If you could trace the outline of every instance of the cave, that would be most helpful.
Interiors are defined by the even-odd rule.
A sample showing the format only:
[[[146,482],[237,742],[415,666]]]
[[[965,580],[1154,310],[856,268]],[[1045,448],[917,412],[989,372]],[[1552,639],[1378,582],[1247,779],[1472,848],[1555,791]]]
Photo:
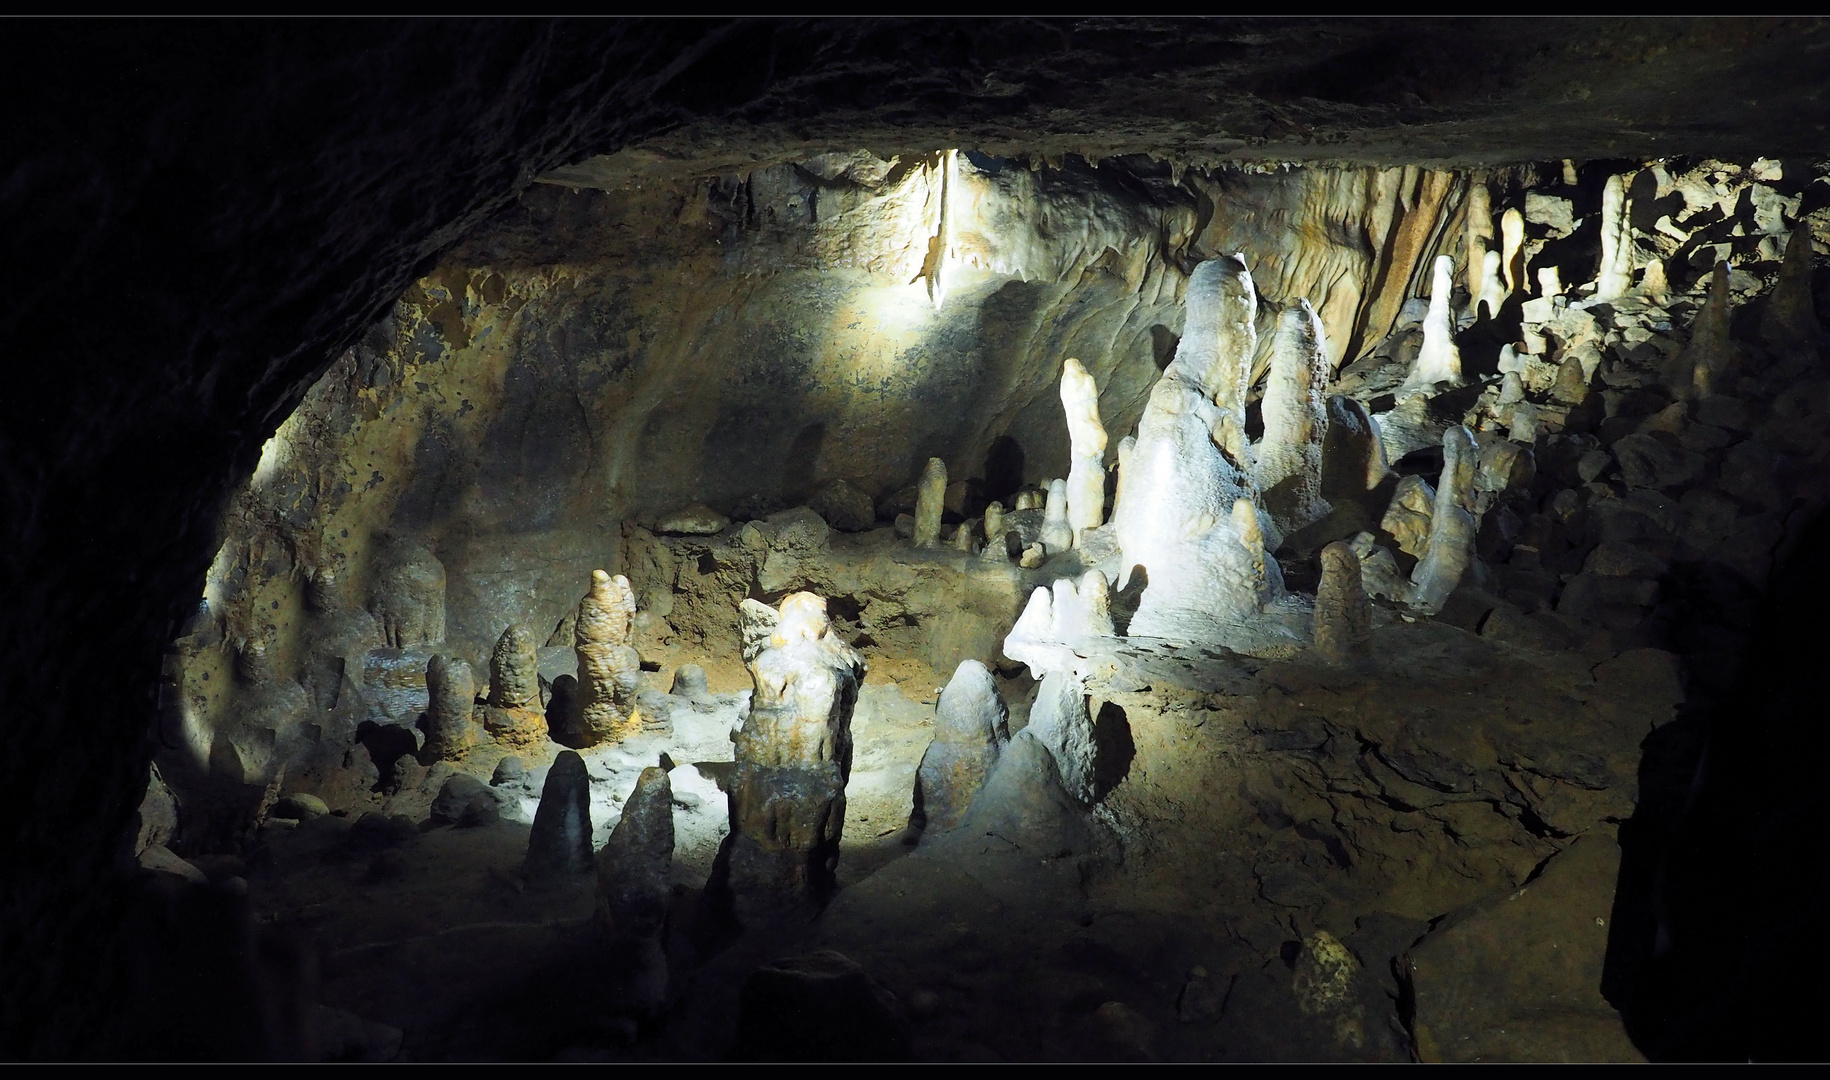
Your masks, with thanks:
[[[0,918],[0,1030],[14,1059],[385,1061],[1561,1061],[1808,1060],[1823,992],[1824,784],[1809,777],[1830,566],[1830,163],[1821,20],[679,19],[16,25],[18,137],[0,187],[8,250],[6,774],[15,802]]]

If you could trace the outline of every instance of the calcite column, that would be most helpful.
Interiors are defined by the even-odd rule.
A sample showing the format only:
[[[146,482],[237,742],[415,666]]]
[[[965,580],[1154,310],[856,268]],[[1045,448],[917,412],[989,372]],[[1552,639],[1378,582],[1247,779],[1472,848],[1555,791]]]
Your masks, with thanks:
[[[1004,742],[1008,740],[1008,712],[989,670],[978,660],[966,660],[959,665],[937,703],[933,738],[918,768],[912,825],[936,831],[955,828],[998,758]]]
[[[1263,436],[1255,451],[1256,484],[1263,493],[1268,511],[1286,534],[1323,518],[1329,510],[1320,493],[1323,449],[1329,427],[1325,392],[1328,376],[1325,336],[1319,319],[1306,299],[1298,299],[1283,310],[1273,345],[1270,369],[1262,403]]]
[[[1098,389],[1092,377],[1077,359],[1069,358],[1064,365],[1059,390],[1064,409],[1070,442],[1070,468],[1066,483],[1066,519],[1076,538],[1082,530],[1102,525],[1105,519],[1105,478],[1104,455],[1108,439],[1099,415]]]
[[[635,603],[632,589],[626,577],[595,570],[591,591],[581,600],[575,625],[575,649],[578,665],[580,733],[589,743],[620,741],[641,729],[636,700],[640,684],[640,656],[631,643]]]
[[[469,664],[460,659],[435,654],[429,661],[426,673],[428,695],[426,755],[439,760],[456,760],[477,743],[472,721],[475,702],[475,679]]]
[[[918,485],[913,542],[916,547],[929,548],[938,546],[948,478],[946,465],[940,457],[929,458]]]
[[[730,832],[719,852],[711,883],[742,921],[780,907],[823,903],[833,886],[845,811],[844,791],[851,765],[851,720],[865,666],[862,656],[832,631],[824,599],[804,591],[784,598],[771,642],[749,663],[754,685],[750,709],[735,741],[735,766],[730,784]]]
[[[548,734],[539,696],[538,657],[532,634],[523,626],[511,623],[498,640],[490,659],[490,688],[484,715],[486,727],[498,743],[517,749],[534,749],[543,744]]]
[[[1330,663],[1345,663],[1366,655],[1371,645],[1371,606],[1363,585],[1361,563],[1349,543],[1338,541],[1325,546],[1321,553],[1322,576],[1318,590],[1314,616],[1314,644],[1317,654]]]

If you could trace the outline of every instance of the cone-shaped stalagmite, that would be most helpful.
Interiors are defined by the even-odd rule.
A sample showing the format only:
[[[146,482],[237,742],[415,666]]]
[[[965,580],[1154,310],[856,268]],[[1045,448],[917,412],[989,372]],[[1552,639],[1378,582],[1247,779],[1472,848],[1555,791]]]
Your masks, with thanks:
[[[529,845],[523,871],[532,877],[577,875],[591,871],[593,859],[592,826],[589,793],[590,778],[583,759],[575,752],[568,750],[559,754],[549,770],[529,838]]]
[[[941,458],[935,457],[929,459],[918,485],[913,540],[916,547],[938,547],[948,477],[946,465]]]
[[[1075,534],[1068,517],[1068,491],[1066,481],[1062,479],[1050,481],[1040,538],[1050,554],[1065,550],[1073,545]]]
[[[671,783],[667,771],[659,767],[645,768],[623,806],[622,815],[604,848],[596,856],[600,920],[611,933],[622,937],[645,938],[658,936],[665,922],[671,890],[668,878],[675,843]]]
[[[1820,358],[1824,342],[1824,332],[1816,313],[1812,292],[1813,246],[1810,229],[1801,223],[1793,232],[1787,244],[1780,272],[1759,326],[1761,337],[1781,358],[1815,362]]]
[[[1314,616],[1314,643],[1316,652],[1330,663],[1342,663],[1368,654],[1371,641],[1371,606],[1363,585],[1360,561],[1349,543],[1338,541],[1325,546],[1321,553],[1322,575],[1318,590]]]
[[[1099,415],[1098,389],[1092,377],[1077,359],[1070,358],[1064,363],[1059,389],[1064,408],[1070,441],[1070,470],[1066,482],[1067,521],[1076,538],[1082,530],[1102,525],[1105,518],[1105,479],[1104,458],[1108,439]]]
[[[1412,574],[1414,592],[1412,603],[1426,610],[1436,611],[1453,591],[1472,562],[1477,522],[1468,508],[1472,501],[1473,483],[1478,464],[1478,450],[1472,433],[1464,426],[1457,425],[1446,430],[1443,437],[1444,465],[1437,485],[1426,550]]]
[[[957,824],[997,759],[1004,741],[1008,738],[1007,711],[988,668],[975,659],[961,663],[937,703],[933,739],[923,756],[917,775],[914,825],[932,830],[952,829]]]
[[[1730,336],[1729,269],[1727,262],[1719,262],[1714,270],[1704,303],[1693,321],[1689,345],[1674,359],[1670,382],[1674,396],[1681,398],[1700,398],[1727,392],[1724,383],[1734,369],[1735,351]]]
[[[1409,390],[1425,389],[1442,383],[1458,387],[1462,382],[1460,354],[1454,339],[1455,328],[1450,304],[1452,287],[1453,260],[1444,254],[1435,260],[1432,278],[1432,291],[1423,324],[1423,342],[1402,389]]]
[[[1593,299],[1607,300],[1622,296],[1631,287],[1632,247],[1629,203],[1626,197],[1628,177],[1616,174],[1608,179],[1604,188],[1601,212],[1601,258]]]
[[[490,660],[490,686],[487,706],[484,712],[485,726],[498,742],[518,748],[531,749],[544,743],[547,732],[539,695],[538,659],[533,636],[522,626],[512,623],[499,638]]]
[[[851,719],[864,669],[863,658],[832,631],[822,597],[802,592],[785,597],[770,644],[749,663],[754,685],[750,709],[735,742],[735,766],[730,784],[730,830],[714,866],[712,886],[741,919],[780,906],[823,902],[833,887],[845,809],[844,790],[851,766]]]

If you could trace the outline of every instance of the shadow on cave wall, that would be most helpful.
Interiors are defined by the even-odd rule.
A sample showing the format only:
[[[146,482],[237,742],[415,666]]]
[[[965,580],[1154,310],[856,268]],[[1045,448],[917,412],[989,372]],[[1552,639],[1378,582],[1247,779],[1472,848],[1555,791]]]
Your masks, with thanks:
[[[1830,958],[1821,924],[1830,898],[1830,836],[1825,825],[1830,799],[1816,751],[1823,732],[1825,625],[1830,608],[1830,514],[1820,510],[1802,529],[1789,557],[1775,568],[1763,599],[1742,579],[1710,567],[1697,568],[1675,586],[1691,607],[1672,627],[1672,647],[1685,656],[1691,704],[1679,718],[1653,732],[1644,743],[1638,808],[1621,829],[1622,865],[1612,914],[1603,992],[1621,1011],[1634,1042],[1653,1060],[1807,1060],[1822,1056],[1822,979]]]

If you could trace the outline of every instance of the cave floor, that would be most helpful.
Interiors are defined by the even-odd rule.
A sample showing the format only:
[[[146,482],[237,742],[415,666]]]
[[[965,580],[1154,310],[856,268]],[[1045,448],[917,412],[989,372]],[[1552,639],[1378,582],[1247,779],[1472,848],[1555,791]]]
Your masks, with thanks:
[[[1636,1057],[1597,987],[1618,858],[1614,831],[1632,809],[1639,740],[1673,709],[1674,679],[1651,651],[1538,653],[1501,647],[1454,627],[1429,621],[1382,627],[1370,660],[1349,669],[1112,639],[1083,651],[1093,712],[1119,725],[1128,767],[1093,813],[1097,836],[1056,842],[966,829],[918,838],[907,828],[914,771],[928,742],[939,676],[914,664],[872,678],[860,698],[839,893],[821,915],[728,933],[700,911],[701,889],[724,827],[716,764],[731,758],[728,732],[741,715],[742,693],[674,712],[673,731],[587,751],[599,844],[639,771],[666,752],[677,764],[675,893],[666,946],[671,978],[667,1008],[634,1016],[618,1008],[620,959],[596,930],[594,879],[531,884],[519,874],[529,825],[512,819],[472,828],[421,826],[381,849],[356,850],[346,815],[271,830],[247,880],[262,920],[312,944],[326,1004],[401,1030],[405,1059],[721,1059],[729,1053],[743,976],[773,958],[828,947],[855,959],[899,999],[913,1024],[915,1056],[935,1060],[1376,1060]],[[386,811],[423,822],[425,789],[393,796]],[[485,777],[501,751],[483,747],[456,769]],[[1551,1014],[1534,997],[1546,983],[1569,988]],[[1549,897],[1542,910],[1510,902],[1534,890]]]

